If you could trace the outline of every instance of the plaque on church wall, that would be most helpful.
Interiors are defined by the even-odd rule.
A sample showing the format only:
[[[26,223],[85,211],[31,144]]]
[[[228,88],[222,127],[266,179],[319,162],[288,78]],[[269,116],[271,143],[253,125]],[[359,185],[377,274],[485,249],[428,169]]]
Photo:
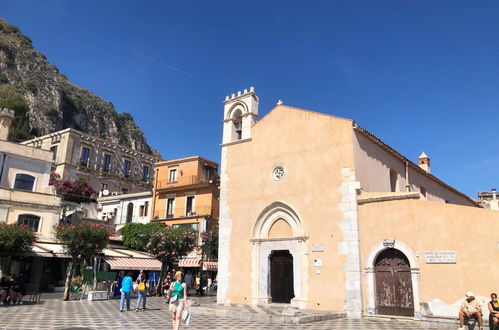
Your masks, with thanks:
[[[324,246],[322,245],[313,245],[312,248],[312,252],[323,252],[324,250]]]
[[[424,255],[425,259],[426,264],[455,264],[456,262],[456,252],[454,251],[426,251]]]

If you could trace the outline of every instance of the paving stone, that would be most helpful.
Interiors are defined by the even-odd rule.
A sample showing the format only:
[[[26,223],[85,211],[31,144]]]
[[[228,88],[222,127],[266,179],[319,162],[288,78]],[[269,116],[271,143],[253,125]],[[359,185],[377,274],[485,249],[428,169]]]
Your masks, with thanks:
[[[73,329],[77,330],[96,329],[171,329],[171,318],[166,305],[162,298],[148,297],[147,304],[148,309],[138,312],[134,310],[119,313],[119,300],[87,301],[70,301],[64,302],[59,299],[54,299],[49,295],[42,295],[43,302],[36,304],[5,306],[0,306],[0,329]],[[325,320],[311,323],[301,324],[261,323],[248,320],[238,320],[225,316],[218,316],[214,314],[200,315],[195,314],[193,306],[193,314],[190,326],[182,326],[182,329],[195,330],[216,329],[237,329],[260,330],[264,329],[281,330],[292,330],[305,329],[309,330],[362,329],[428,329],[418,322],[390,320],[362,319],[361,320],[342,318]],[[283,309],[270,309],[259,307],[260,312],[251,313],[252,318],[276,318],[272,321],[279,321]],[[201,302],[201,306],[208,306],[214,302],[214,297],[195,298]],[[248,309],[234,304],[231,308],[234,313],[244,309],[247,313]],[[321,314],[314,311],[309,313],[311,317]],[[135,299],[132,299],[132,306],[134,306]],[[225,315],[231,315],[230,311]]]

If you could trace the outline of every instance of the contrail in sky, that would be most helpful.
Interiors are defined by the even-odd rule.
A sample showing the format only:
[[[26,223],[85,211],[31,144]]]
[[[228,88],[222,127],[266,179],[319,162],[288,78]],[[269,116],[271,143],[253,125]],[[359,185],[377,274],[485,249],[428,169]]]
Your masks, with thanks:
[[[183,74],[192,78],[194,77],[194,75],[188,72],[182,70],[175,67],[162,62],[153,58],[149,56],[145,56],[146,58],[152,62],[156,63],[173,71]]]

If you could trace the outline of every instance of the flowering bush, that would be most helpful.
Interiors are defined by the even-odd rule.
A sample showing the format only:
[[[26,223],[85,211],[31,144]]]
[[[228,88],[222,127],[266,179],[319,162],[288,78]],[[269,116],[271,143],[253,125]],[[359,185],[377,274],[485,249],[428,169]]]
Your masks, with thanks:
[[[93,223],[82,222],[74,225],[72,224],[61,224],[55,227],[56,234],[56,238],[63,243],[68,254],[75,258],[81,258],[87,260],[99,253],[107,246],[109,239],[113,232],[108,228],[102,225]]]
[[[64,244],[66,252],[73,257],[68,268],[68,276],[67,276],[63,300],[69,300],[69,290],[75,270],[82,261],[89,263],[92,257],[101,252],[107,245],[109,241],[109,237],[113,234],[111,230],[103,225],[92,223],[83,222],[74,225],[72,224],[61,224],[55,227],[56,238]]]
[[[81,202],[86,201],[95,194],[95,192],[89,183],[79,178],[77,180],[73,181],[61,179],[59,173],[52,172],[50,176],[49,184],[55,187],[57,193],[63,195],[65,201]]]
[[[154,233],[158,231],[162,230],[166,227],[161,223],[151,222],[146,224],[138,223],[128,223],[120,230],[123,240],[124,245],[133,249],[144,251],[146,251],[146,245],[149,241],[150,236]]]
[[[31,250],[32,246],[36,239],[36,236],[31,229],[23,225],[14,224],[10,224],[0,223],[0,256],[7,256],[18,255],[22,254]]]
[[[197,232],[191,229],[182,228],[182,227],[177,228],[165,227],[165,228],[150,235],[149,239],[146,245],[146,251],[154,255],[159,260],[167,265],[171,265],[175,259],[179,258],[190,252],[194,249],[197,238]]]

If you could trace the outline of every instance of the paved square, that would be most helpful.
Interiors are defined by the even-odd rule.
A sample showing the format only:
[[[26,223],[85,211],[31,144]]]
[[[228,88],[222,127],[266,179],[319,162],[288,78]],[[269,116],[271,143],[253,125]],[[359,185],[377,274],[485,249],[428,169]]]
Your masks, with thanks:
[[[171,319],[162,298],[154,297],[148,297],[147,305],[148,309],[137,313],[134,309],[121,313],[119,311],[119,300],[111,300],[90,302],[85,300],[64,302],[49,295],[46,299],[42,294],[42,302],[38,304],[26,305],[0,306],[0,329],[171,329]],[[180,328],[187,329],[279,329],[285,330],[294,329],[389,329],[423,329],[424,327],[415,322],[410,322],[387,320],[365,320],[340,319],[297,325],[263,324],[218,317],[196,315],[194,310],[191,324]],[[136,301],[132,299],[132,309]]]

